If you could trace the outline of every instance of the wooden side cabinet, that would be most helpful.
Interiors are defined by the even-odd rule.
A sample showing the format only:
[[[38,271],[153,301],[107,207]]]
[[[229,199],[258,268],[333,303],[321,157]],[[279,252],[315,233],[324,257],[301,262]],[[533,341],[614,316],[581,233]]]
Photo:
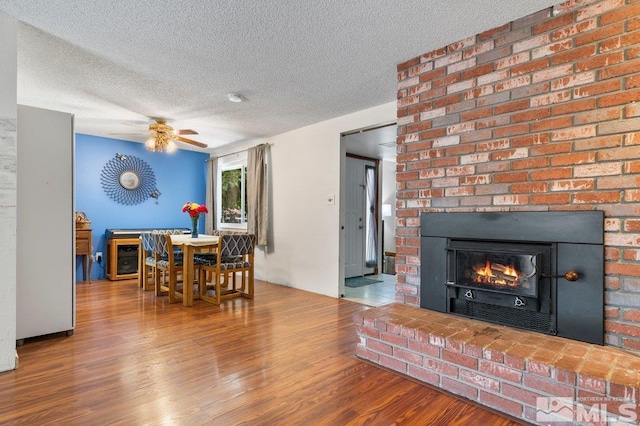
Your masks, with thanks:
[[[138,258],[139,238],[114,238],[107,240],[107,271],[106,275],[109,280],[121,280],[134,278],[138,278]]]
[[[75,234],[76,256],[82,256],[83,276],[83,281],[87,281],[87,277],[90,284],[91,282],[91,270],[93,261],[92,254],[92,229],[76,229]]]

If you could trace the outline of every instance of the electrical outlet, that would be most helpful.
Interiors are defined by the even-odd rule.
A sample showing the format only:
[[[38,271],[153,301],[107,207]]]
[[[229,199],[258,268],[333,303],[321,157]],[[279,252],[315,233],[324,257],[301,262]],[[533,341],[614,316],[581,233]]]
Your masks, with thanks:
[[[102,252],[97,252],[95,257],[96,261],[96,262],[101,263],[102,259]]]

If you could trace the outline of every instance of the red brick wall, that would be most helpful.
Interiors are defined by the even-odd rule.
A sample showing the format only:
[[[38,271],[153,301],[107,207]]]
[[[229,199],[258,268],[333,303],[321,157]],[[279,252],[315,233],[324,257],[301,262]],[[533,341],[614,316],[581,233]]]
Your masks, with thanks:
[[[606,343],[640,352],[640,2],[632,0],[570,0],[561,4],[398,64],[397,232],[396,237],[397,300],[409,305],[419,306],[420,265],[419,240],[419,214],[431,211],[482,211],[601,210],[605,212],[605,291]]]

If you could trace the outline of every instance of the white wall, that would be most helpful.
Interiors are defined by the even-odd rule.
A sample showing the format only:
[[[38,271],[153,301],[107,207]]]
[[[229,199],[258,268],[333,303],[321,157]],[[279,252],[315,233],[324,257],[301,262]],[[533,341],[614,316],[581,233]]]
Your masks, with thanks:
[[[16,39],[17,25],[16,20],[0,15],[0,74],[0,261],[0,371],[15,369],[16,317],[16,236],[17,218],[16,214],[17,194],[17,149],[16,140],[17,118],[17,44]]]
[[[259,249],[256,255],[256,278],[333,297],[339,296],[344,275],[342,266],[344,262],[341,250],[341,210],[344,203],[341,194],[341,175],[344,171],[345,152],[340,142],[341,133],[381,123],[387,123],[396,119],[396,101],[319,123],[270,138],[271,148],[270,184],[271,200],[270,220],[271,230],[268,250]],[[334,205],[327,204],[327,198],[334,194],[336,201]]]

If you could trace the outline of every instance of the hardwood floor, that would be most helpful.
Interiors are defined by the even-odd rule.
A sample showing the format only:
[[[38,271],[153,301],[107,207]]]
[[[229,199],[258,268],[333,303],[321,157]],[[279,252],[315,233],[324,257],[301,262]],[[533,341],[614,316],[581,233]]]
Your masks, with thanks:
[[[351,302],[257,281],[255,300],[237,299],[228,301],[219,307],[198,300],[189,309],[138,289],[134,281],[77,283],[77,325],[73,336],[65,338],[64,333],[28,340],[19,349],[20,369],[0,374],[0,424],[129,425],[254,425],[509,425],[518,423],[465,400],[452,396],[362,361],[354,356],[356,340],[352,315],[365,306]]]

